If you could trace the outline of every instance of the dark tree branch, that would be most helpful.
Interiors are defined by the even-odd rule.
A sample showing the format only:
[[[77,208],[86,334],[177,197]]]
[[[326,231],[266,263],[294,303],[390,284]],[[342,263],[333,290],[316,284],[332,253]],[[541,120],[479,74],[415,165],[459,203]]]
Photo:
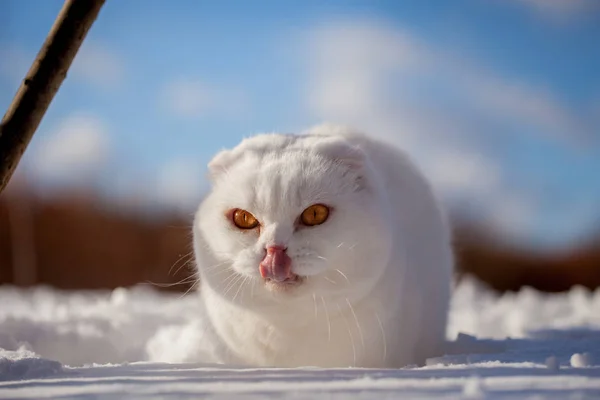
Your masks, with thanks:
[[[13,173],[52,100],[66,76],[69,68],[87,33],[97,16],[105,0],[66,0],[43,45],[2,120],[0,127],[0,193],[4,189]]]

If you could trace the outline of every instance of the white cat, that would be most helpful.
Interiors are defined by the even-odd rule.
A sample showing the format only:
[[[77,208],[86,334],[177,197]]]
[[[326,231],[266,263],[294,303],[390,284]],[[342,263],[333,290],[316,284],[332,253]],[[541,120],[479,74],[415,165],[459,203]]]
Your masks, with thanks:
[[[404,153],[390,146],[341,127],[322,125],[302,135],[263,134],[245,140],[235,148],[218,153],[208,165],[214,188],[199,207],[194,224],[194,246],[201,284],[200,289],[211,329],[220,342],[216,357],[222,363],[253,366],[394,367],[423,363],[428,356],[436,355],[444,342],[453,265],[449,227],[427,182]]]

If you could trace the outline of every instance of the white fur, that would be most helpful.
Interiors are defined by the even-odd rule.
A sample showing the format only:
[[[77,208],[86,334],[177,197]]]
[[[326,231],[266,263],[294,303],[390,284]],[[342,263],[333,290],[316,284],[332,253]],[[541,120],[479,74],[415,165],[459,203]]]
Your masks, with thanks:
[[[259,366],[394,367],[423,363],[427,357],[437,354],[444,341],[453,265],[449,228],[429,185],[404,153],[388,145],[342,128],[325,125],[301,135],[265,134],[246,139],[234,149],[221,152],[208,164],[214,187],[198,209],[194,225],[194,244],[201,284],[200,291],[211,328],[220,344],[217,361],[230,364]],[[301,285],[284,291],[271,291],[260,276],[258,267],[267,244],[287,245],[294,273],[307,277]],[[333,208],[326,223],[312,227],[297,227],[298,217],[305,208],[319,202]],[[261,230],[240,231],[232,224],[226,213],[235,207],[250,211],[261,223]]]

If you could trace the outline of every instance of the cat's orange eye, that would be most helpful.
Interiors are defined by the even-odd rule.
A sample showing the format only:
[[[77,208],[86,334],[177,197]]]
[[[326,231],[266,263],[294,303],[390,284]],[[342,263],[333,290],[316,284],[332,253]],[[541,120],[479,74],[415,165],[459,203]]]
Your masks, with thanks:
[[[236,226],[241,229],[254,229],[259,225],[259,221],[249,212],[241,209],[236,209],[233,214],[233,221]]]
[[[315,204],[305,209],[302,213],[300,217],[302,223],[307,226],[312,226],[319,225],[323,223],[328,219],[329,213],[329,209],[327,206],[320,204]]]

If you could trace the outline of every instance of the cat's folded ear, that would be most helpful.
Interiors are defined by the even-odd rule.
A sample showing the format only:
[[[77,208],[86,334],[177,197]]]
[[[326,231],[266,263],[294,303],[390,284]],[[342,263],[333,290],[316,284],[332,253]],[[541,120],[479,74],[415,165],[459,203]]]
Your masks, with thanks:
[[[208,164],[209,179],[213,182],[217,181],[221,175],[227,172],[227,171],[235,161],[235,156],[232,150],[222,150],[214,156]]]
[[[350,169],[355,170],[360,170],[364,165],[366,156],[363,150],[359,146],[353,145],[345,140],[340,138],[328,138],[328,139],[319,141],[319,142],[316,146],[316,151],[324,156],[333,160],[336,162],[346,166]]]

